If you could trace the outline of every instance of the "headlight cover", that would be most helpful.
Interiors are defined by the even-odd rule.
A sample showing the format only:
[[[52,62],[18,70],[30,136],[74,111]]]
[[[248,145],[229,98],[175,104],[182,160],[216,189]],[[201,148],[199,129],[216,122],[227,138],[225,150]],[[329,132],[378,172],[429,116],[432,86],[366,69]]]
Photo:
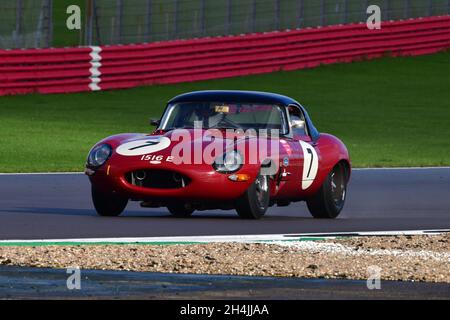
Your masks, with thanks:
[[[106,144],[102,144],[93,148],[89,153],[87,162],[88,166],[95,167],[99,167],[105,163],[111,155],[112,153],[112,149],[110,145]]]
[[[237,171],[241,168],[243,164],[243,160],[242,156],[239,152],[235,151],[229,151],[218,157],[214,162],[213,166],[216,171],[223,173],[232,173]]]

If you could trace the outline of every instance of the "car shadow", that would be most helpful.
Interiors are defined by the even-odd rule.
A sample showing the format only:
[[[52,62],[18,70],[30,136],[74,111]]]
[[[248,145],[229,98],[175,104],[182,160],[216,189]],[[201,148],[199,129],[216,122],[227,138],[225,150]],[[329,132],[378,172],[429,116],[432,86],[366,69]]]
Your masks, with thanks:
[[[18,208],[8,209],[4,209],[0,210],[0,213],[15,213],[38,214],[63,215],[86,216],[97,216],[97,215],[94,209],[84,209],[62,208],[35,207],[20,207]],[[151,215],[154,216],[169,216],[169,213],[163,212],[152,212]],[[142,212],[136,211],[125,211],[126,213],[138,216],[142,216]]]
[[[120,217],[99,217],[100,218],[140,219],[145,218],[149,218],[181,220],[205,220],[209,219],[218,220],[239,220],[245,223],[258,220],[248,220],[242,219],[232,210],[219,212],[197,211],[190,217],[186,218],[178,218],[171,215],[168,211],[162,210],[155,211],[154,209],[149,211],[125,210]],[[15,207],[17,208],[5,209],[0,209],[0,214],[26,214],[47,215],[70,216],[75,216],[98,217],[98,216],[94,209],[84,209],[44,207]],[[289,220],[312,220],[308,217],[289,215],[271,214],[270,211],[261,219],[265,221],[270,220],[284,221]]]

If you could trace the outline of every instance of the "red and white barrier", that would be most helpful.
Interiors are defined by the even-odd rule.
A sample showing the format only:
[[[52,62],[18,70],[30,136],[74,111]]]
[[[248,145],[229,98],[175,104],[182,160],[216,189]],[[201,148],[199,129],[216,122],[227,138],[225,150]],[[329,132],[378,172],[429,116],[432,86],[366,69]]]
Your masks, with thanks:
[[[43,93],[57,93],[85,91],[89,90],[90,76],[90,48],[60,48],[56,49],[38,49],[16,50],[0,50],[0,95],[13,94],[23,94],[36,92]]]
[[[323,64],[352,61],[364,58],[370,59],[382,56],[388,53],[394,56],[405,55],[419,55],[433,53],[450,47],[450,15],[382,23],[382,30],[368,30],[365,24],[354,24],[245,35],[170,41],[146,44],[81,48],[43,49],[0,51],[0,95],[37,92],[42,93],[54,93],[88,91],[125,88],[153,84],[164,84],[212,79],[314,67]]]
[[[90,54],[91,61],[90,59],[91,68],[89,69],[90,73],[90,79],[89,88],[93,91],[97,91],[102,89],[98,86],[101,80],[101,73],[98,69],[102,66],[101,62],[102,58],[100,54],[102,50],[101,47],[97,46],[93,46],[92,45]]]

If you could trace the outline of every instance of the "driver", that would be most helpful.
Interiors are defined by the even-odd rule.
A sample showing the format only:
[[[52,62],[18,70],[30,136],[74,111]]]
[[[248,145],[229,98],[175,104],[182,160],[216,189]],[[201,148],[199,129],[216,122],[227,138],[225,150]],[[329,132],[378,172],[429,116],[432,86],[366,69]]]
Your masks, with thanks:
[[[195,107],[194,110],[194,114],[193,121],[202,121],[202,126],[205,128],[209,128],[217,126],[221,121],[225,118],[226,114],[221,112],[216,112],[215,107],[215,105],[212,105],[208,103],[206,104],[201,104]]]

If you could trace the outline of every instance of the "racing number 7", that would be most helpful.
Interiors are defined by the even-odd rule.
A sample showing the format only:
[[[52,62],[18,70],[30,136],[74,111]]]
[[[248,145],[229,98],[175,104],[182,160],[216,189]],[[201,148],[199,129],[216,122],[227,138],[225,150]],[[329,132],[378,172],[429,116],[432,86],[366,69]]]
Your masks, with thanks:
[[[306,177],[306,179],[308,179],[310,175],[313,162],[314,158],[314,155],[311,149],[309,148],[307,148],[307,152],[310,154],[310,158],[309,167]],[[305,160],[305,165],[306,163],[306,158]]]
[[[304,141],[300,140],[300,144],[302,148],[304,157],[304,161],[302,179],[302,189],[304,190],[311,186],[313,182],[316,177],[318,169],[318,156],[316,151],[313,146],[308,143]]]

